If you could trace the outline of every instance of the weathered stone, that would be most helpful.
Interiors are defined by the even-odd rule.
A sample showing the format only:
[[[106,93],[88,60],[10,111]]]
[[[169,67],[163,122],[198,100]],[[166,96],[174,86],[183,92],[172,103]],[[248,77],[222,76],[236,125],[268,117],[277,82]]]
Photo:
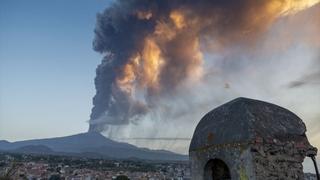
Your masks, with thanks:
[[[291,112],[281,107],[265,102],[244,98],[238,98],[213,110],[205,115],[201,120],[196,128],[190,145],[189,152],[191,163],[192,178],[195,180],[212,179],[251,179],[255,180],[276,179],[303,179],[302,163],[307,154],[316,154],[316,149],[310,145],[305,134],[306,130],[305,125],[300,118]]]

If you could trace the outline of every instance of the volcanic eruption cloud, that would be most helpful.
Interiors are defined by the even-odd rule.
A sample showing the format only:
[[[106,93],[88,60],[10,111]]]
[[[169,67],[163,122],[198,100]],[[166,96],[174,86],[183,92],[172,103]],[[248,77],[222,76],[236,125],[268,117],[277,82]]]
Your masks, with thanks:
[[[90,131],[107,133],[111,137],[190,137],[196,124],[204,113],[224,102],[238,96],[246,96],[274,102],[300,112],[301,118],[308,118],[310,123],[320,115],[301,108],[301,103],[305,103],[305,107],[319,107],[320,94],[313,93],[319,90],[320,56],[320,9],[319,0],[183,0],[120,0],[114,2],[103,12],[97,15],[97,20],[93,45],[95,51],[104,55],[103,60],[97,68],[95,81],[96,93],[93,99],[93,106],[90,121]],[[307,95],[302,99],[297,99],[301,92],[299,89],[305,89]]]

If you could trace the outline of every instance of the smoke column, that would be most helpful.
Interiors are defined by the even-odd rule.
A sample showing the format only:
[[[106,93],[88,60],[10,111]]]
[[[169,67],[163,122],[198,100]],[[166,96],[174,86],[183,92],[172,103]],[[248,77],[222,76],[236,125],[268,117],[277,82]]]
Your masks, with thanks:
[[[102,62],[97,68],[95,81],[96,93],[94,97],[89,130],[97,132],[107,131],[110,126],[117,126],[137,123],[156,112],[167,113],[175,117],[180,116],[175,110],[179,102],[171,103],[172,98],[187,92],[189,87],[205,81],[213,71],[205,69],[204,64],[210,64],[204,56],[208,54],[224,55],[226,63],[231,56],[228,49],[236,49],[241,45],[241,51],[253,55],[258,51],[254,50],[262,40],[271,27],[279,18],[288,17],[319,2],[315,0],[232,0],[228,1],[220,0],[134,0],[117,0],[102,13],[97,15],[97,22],[95,30],[95,38],[93,44],[94,50],[104,55]],[[226,84],[224,88],[229,88],[230,84]],[[182,110],[184,105],[179,104]],[[295,87],[294,83],[289,87]]]

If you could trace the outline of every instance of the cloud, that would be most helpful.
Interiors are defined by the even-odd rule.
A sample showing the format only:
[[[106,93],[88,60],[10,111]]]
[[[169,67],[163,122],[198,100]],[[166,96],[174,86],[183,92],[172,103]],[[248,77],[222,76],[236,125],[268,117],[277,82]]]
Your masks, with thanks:
[[[319,20],[320,4],[303,10],[306,6],[301,5],[288,8],[287,1],[256,1],[252,0],[238,1],[203,0],[197,1],[156,1],[119,1],[99,15],[97,19],[96,35],[93,48],[105,56],[102,62],[98,67],[95,82],[97,92],[93,100],[93,106],[90,123],[90,131],[97,131],[105,133],[108,137],[125,138],[133,137],[144,138],[154,138],[161,137],[168,138],[181,137],[190,138],[196,125],[203,115],[214,108],[236,97],[243,96],[271,102],[284,107],[298,114],[306,123],[308,128],[316,126],[317,122],[312,118],[317,112],[320,106],[320,98],[318,82],[319,74]],[[137,145],[153,148],[163,148],[185,153],[189,144],[187,141],[170,141],[126,140]],[[320,140],[315,130],[311,130],[309,136],[313,143],[319,144]]]

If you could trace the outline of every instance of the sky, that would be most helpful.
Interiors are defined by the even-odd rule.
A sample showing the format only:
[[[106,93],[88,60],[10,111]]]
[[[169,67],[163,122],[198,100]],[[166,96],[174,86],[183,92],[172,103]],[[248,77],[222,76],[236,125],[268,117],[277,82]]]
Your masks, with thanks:
[[[36,138],[42,138],[68,135],[87,131],[89,117],[92,106],[92,98],[95,92],[94,85],[95,70],[102,56],[92,50],[92,44],[97,13],[102,11],[109,4],[109,0],[81,0],[73,1],[57,0],[53,1],[33,0],[0,0],[0,122],[0,139],[5,139],[12,141]]]

